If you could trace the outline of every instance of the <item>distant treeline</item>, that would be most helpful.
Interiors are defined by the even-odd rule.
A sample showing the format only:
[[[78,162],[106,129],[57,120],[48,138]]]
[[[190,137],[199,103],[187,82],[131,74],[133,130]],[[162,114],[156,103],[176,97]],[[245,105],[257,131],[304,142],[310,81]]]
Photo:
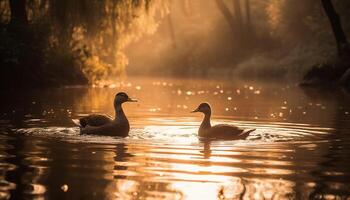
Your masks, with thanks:
[[[155,15],[161,16],[162,12],[166,13],[166,1],[149,0],[34,0],[0,0],[0,84],[1,88],[11,87],[35,87],[72,84],[84,84],[97,81],[110,74],[121,75],[128,61],[122,50],[129,42],[138,38],[144,33],[152,32],[155,28],[149,25],[154,21]],[[145,27],[144,21],[150,22]]]
[[[110,77],[123,76],[129,64],[128,72],[139,74],[165,74],[182,76],[197,74],[201,76],[258,77],[270,77],[284,78],[291,74],[298,74],[299,78],[306,74],[307,83],[326,80],[332,82],[342,79],[349,66],[349,44],[347,40],[350,29],[350,1],[341,0],[166,0],[0,0],[0,87],[42,86],[92,83]],[[334,72],[338,75],[331,77],[326,77]]]
[[[339,55],[347,49],[347,37],[350,32],[350,1],[336,0],[179,0],[172,1],[170,14],[166,23],[161,24],[157,33],[152,37],[140,41],[129,48],[130,67],[128,69],[131,73],[142,74],[147,70],[148,74],[161,74],[181,76],[189,75],[212,76],[231,78],[244,77],[248,78],[283,79],[290,78],[299,80],[315,65],[329,65],[337,60]],[[140,70],[140,66],[148,66]]]

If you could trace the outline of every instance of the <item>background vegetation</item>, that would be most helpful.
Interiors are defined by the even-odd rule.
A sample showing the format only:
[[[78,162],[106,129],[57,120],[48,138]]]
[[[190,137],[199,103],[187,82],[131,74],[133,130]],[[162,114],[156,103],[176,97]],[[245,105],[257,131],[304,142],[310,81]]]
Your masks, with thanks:
[[[0,0],[0,29],[1,39],[0,43],[1,71],[1,85],[5,87],[31,84],[35,86],[74,84],[86,83],[87,81],[94,82],[106,77],[111,74],[116,75],[123,75],[128,61],[122,50],[129,43],[147,33],[155,32],[155,16],[160,17],[166,13],[166,1],[148,0],[77,0],[73,1],[69,0]]]
[[[0,43],[1,87],[28,86],[42,86],[93,83],[103,80],[125,76],[126,71],[130,74],[184,76],[224,76],[228,78],[239,77],[275,79],[286,78],[301,79],[313,66],[326,63],[335,63],[338,58],[337,45],[330,23],[323,6],[328,0],[172,0],[14,0],[0,0]],[[342,22],[342,26],[346,35],[350,30],[349,15],[350,1],[334,0],[332,2]]]
[[[325,63],[337,58],[337,47],[331,26],[322,4],[321,0],[216,0],[200,1],[196,0],[173,1],[170,14],[171,24],[166,20],[160,25],[158,32],[139,41],[128,48],[128,55],[130,55],[130,65],[128,69],[133,73],[144,73],[144,70],[139,70],[138,66],[144,66],[151,74],[156,73],[173,75],[196,74],[203,76],[212,76],[232,78],[242,77],[255,78],[264,78],[269,80],[289,78],[300,80],[309,69],[316,64]],[[332,0],[333,4],[341,19],[346,34],[350,33],[349,12],[350,5],[349,1]],[[172,29],[174,36],[170,35]],[[149,49],[146,53],[143,49]]]

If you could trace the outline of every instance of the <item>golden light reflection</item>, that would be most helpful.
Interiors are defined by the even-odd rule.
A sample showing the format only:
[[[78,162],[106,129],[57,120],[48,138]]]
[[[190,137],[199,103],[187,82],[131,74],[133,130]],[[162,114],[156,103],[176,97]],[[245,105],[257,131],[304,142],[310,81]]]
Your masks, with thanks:
[[[102,191],[99,197],[126,199],[216,199],[220,198],[233,199],[293,199],[297,193],[305,190],[308,194],[320,186],[313,176],[318,173],[323,177],[340,178],[346,174],[340,167],[336,170],[328,169],[321,172],[313,172],[320,163],[324,163],[330,150],[327,136],[335,129],[311,124],[303,121],[289,122],[303,116],[301,112],[312,100],[287,98],[283,95],[275,99],[270,99],[268,89],[251,84],[228,87],[223,84],[213,84],[207,87],[197,86],[192,82],[180,83],[174,80],[158,81],[117,83],[111,87],[97,87],[89,89],[68,108],[73,116],[87,114],[93,111],[113,114],[112,100],[117,91],[126,90],[131,96],[141,100],[142,104],[129,104],[124,107],[132,127],[129,138],[124,139],[109,137],[78,135],[76,131],[62,127],[28,128],[24,135],[33,134],[36,138],[28,137],[21,152],[30,152],[23,156],[21,163],[35,169],[25,173],[25,183],[33,184],[31,189],[37,193],[44,192],[46,194],[51,188],[41,188],[47,174],[60,180],[55,189],[65,194],[71,194],[79,187],[83,186],[92,190]],[[212,124],[223,123],[232,124],[244,128],[257,128],[250,138],[244,141],[214,141],[207,143],[198,141],[197,130],[203,116],[193,116],[188,112],[204,99],[208,99],[214,105]],[[313,110],[309,108],[307,112],[313,118],[323,112],[330,113],[316,122],[327,122],[332,114],[333,104],[322,102],[328,108],[324,111],[313,102]],[[265,120],[269,114],[281,112],[288,118],[288,122],[280,121],[278,114],[274,120]],[[305,184],[296,188],[295,178],[304,171]],[[327,188],[343,190],[344,185],[340,183],[333,184]],[[298,113],[294,118],[281,110],[293,109],[293,114]],[[0,169],[14,170],[14,167],[0,165]],[[58,112],[44,104],[45,109],[53,113]],[[260,116],[262,120],[254,120],[252,116]],[[76,94],[74,89],[67,96]],[[262,92],[258,95],[254,94],[258,89]],[[3,182],[5,191],[8,183]],[[299,114],[297,110],[297,106],[301,106]],[[58,142],[53,145],[47,142]],[[51,150],[55,145],[57,149]],[[154,108],[154,112],[149,111]]]
[[[35,195],[37,195],[44,194],[46,191],[46,187],[42,185],[38,184],[32,184],[26,189],[28,189],[28,193]]]
[[[180,183],[175,183],[171,185],[173,189],[182,191],[183,195],[186,199],[202,199],[204,200],[209,199],[218,199],[218,195],[221,188],[221,184],[209,183],[204,183],[206,182],[200,183],[196,183],[178,182]],[[235,193],[239,193],[240,189],[240,185],[238,185],[233,188],[235,189],[230,191],[230,192]],[[234,181],[232,181],[233,183],[234,185]]]
[[[129,146],[129,150],[133,151],[136,157],[131,157],[128,163],[115,162],[116,165],[128,167],[128,170],[116,170],[113,175],[128,177],[129,180],[121,179],[117,179],[115,187],[118,192],[115,192],[116,197],[125,198],[145,197],[152,198],[168,198],[175,199],[179,198],[190,199],[216,199],[224,198],[229,199],[244,198],[248,199],[283,198],[288,198],[294,195],[294,183],[290,181],[279,178],[293,174],[294,172],[286,168],[295,165],[291,162],[272,159],[276,153],[278,152],[265,154],[270,147],[260,149],[265,151],[249,152],[243,153],[245,148],[250,146],[242,145],[233,148],[217,143],[208,146],[205,144],[200,148],[184,145],[169,144],[160,146],[154,145],[133,145]],[[253,179],[246,177],[248,174],[271,178]],[[263,157],[267,157],[271,158],[270,160],[264,160]],[[208,151],[210,151],[209,155],[205,156]],[[286,148],[284,152],[290,152]]]

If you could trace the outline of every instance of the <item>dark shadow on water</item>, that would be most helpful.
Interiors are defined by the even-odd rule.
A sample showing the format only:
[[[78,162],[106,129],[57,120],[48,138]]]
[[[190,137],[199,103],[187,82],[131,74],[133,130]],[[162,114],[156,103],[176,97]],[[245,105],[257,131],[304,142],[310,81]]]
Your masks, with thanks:
[[[350,191],[345,189],[349,186],[348,185],[350,178],[348,171],[350,168],[349,158],[350,160],[350,122],[348,116],[344,114],[345,110],[349,107],[350,95],[349,91],[341,89],[333,90],[324,90],[308,88],[304,90],[307,95],[313,99],[321,99],[319,98],[328,99],[334,101],[336,106],[336,110],[333,122],[335,130],[325,138],[330,142],[327,146],[328,149],[323,156],[323,161],[319,163],[319,166],[313,171],[311,173],[315,180],[316,184],[313,191],[308,198],[313,199],[323,199],[331,196],[335,198],[345,199],[350,196]]]
[[[47,194],[50,196],[54,196],[60,199],[106,199],[113,197],[114,191],[112,190],[118,190],[118,188],[113,187],[115,179],[122,178],[113,174],[117,170],[127,170],[127,167],[123,166],[116,166],[114,161],[122,162],[126,162],[128,158],[132,157],[132,154],[127,153],[128,149],[126,144],[122,143],[116,144],[113,148],[114,150],[105,151],[98,145],[87,148],[85,148],[75,144],[67,144],[62,142],[61,147],[56,151],[52,151],[50,157],[53,161],[50,166],[51,170],[47,178],[48,182],[47,184],[50,189]],[[65,192],[61,189],[63,185],[67,185],[70,188]]]
[[[200,151],[203,155],[204,160],[205,159],[209,159],[211,155],[211,141],[207,140],[209,141],[202,141],[201,143],[203,146],[203,150]]]
[[[27,120],[38,119],[36,126],[41,124],[45,126],[51,125],[56,126],[67,126],[68,122],[70,122],[70,113],[76,103],[81,101],[82,98],[87,95],[89,88],[87,87],[83,87],[79,88],[64,88],[32,90],[0,91],[0,95],[3,97],[0,101],[0,119],[10,120],[11,127],[21,128],[30,127],[32,123]]]
[[[127,162],[129,158],[133,157],[134,156],[126,151],[128,150],[126,144],[122,143],[116,145],[116,155],[114,159],[117,162]],[[114,170],[120,171],[121,170],[127,170],[128,168],[127,166],[119,165],[115,165],[114,168]],[[124,175],[118,175],[118,174],[113,177],[116,179],[123,179],[128,178]]]
[[[13,138],[6,140],[7,144],[9,147],[6,153],[13,156],[9,158],[5,159],[5,161],[16,166],[16,168],[7,172],[5,178],[8,181],[16,184],[16,188],[10,191],[11,197],[11,198],[16,199],[20,199],[27,195],[25,195],[25,192],[26,185],[27,180],[23,179],[26,177],[27,179],[30,177],[26,176],[31,170],[29,166],[25,164],[25,160],[24,162],[25,157],[23,154],[24,147],[25,143],[25,138],[21,136],[17,136],[19,137],[11,137]]]

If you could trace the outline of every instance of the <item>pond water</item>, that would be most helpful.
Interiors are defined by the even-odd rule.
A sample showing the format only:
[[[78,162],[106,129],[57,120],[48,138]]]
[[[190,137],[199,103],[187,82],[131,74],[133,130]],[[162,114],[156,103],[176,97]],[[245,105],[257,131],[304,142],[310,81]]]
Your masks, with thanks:
[[[126,81],[102,87],[72,87],[46,90],[1,92],[0,121],[0,199],[15,198],[40,199],[44,198],[57,199],[238,199],[350,199],[350,98],[346,91],[335,91],[304,90],[293,84],[262,83],[238,81],[192,80],[130,78]],[[70,120],[95,112],[113,115],[113,107],[112,102],[115,94],[120,91],[126,91],[130,96],[139,99],[138,103],[124,103],[124,108],[131,125],[130,137],[125,138],[79,135],[79,130]],[[210,102],[213,110],[212,124],[221,123],[233,124],[245,128],[257,128],[246,140],[201,142],[197,139],[197,130],[202,118],[201,114],[189,112],[202,102]]]

